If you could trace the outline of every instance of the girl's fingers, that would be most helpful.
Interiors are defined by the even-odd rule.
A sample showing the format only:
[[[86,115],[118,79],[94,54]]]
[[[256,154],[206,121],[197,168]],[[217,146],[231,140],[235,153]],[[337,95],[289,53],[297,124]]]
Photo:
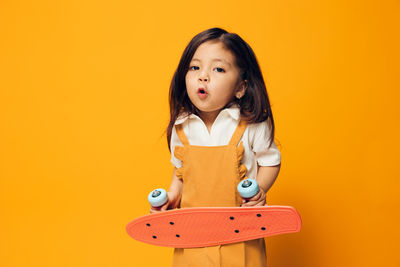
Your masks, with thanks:
[[[166,211],[168,207],[169,203],[169,201],[167,201],[167,203],[161,207],[161,211]]]
[[[161,211],[158,209],[154,209],[152,206],[150,209],[150,213],[155,213]]]
[[[265,202],[263,201],[258,202],[254,201],[252,202],[248,202],[242,205],[242,206],[246,207],[259,206],[264,206],[265,204]]]
[[[242,201],[245,202],[241,205],[245,207],[256,206],[264,206],[266,203],[266,196],[264,192],[260,189],[260,191],[254,196],[246,201]]]
[[[265,205],[266,201],[266,199],[261,196],[263,195],[258,196],[260,197],[254,198],[256,197],[249,199],[249,201],[247,202],[245,202],[241,205],[244,207],[257,206],[261,206]]]
[[[258,201],[261,197],[262,199],[263,194],[261,192],[260,190],[255,196],[248,200],[253,201]]]
[[[169,201],[167,201],[167,203],[160,207],[154,208],[156,207],[151,207],[150,209],[150,213],[162,212],[167,210],[169,203]]]
[[[260,192],[258,193],[254,196],[251,198],[246,200],[244,199],[243,198],[242,203],[247,204],[251,204],[249,205],[243,205],[246,206],[252,206],[256,204],[254,203],[258,203],[262,197],[262,195]]]
[[[260,201],[262,202],[258,202],[255,206],[264,206],[265,205],[265,201]]]
[[[256,201],[247,203],[246,207],[247,206],[250,206],[248,207],[253,206],[258,206],[262,205],[262,202],[254,202]]]
[[[244,207],[248,207],[253,206],[258,202],[254,201],[250,201],[249,202],[245,202],[245,203],[241,205]]]

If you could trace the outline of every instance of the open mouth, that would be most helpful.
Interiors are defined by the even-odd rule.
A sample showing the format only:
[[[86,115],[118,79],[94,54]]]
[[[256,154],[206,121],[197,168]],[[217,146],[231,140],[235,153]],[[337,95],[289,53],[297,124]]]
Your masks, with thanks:
[[[206,95],[207,93],[207,91],[203,88],[199,88],[198,90],[198,94],[202,95]]]

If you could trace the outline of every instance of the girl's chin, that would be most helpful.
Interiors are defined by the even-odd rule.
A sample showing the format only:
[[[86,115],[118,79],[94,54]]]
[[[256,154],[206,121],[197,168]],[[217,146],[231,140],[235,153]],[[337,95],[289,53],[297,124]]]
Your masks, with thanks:
[[[207,114],[218,113],[222,110],[222,107],[220,107],[213,105],[209,105],[212,103],[209,103],[201,101],[191,101],[194,106],[202,113],[205,115]]]

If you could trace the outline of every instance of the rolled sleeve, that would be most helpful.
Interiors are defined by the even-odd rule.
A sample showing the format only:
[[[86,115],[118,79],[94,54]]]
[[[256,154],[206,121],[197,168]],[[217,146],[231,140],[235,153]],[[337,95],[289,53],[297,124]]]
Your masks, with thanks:
[[[281,164],[281,154],[274,141],[268,149],[270,134],[270,129],[266,121],[256,124],[252,148],[258,165],[261,166],[275,166]]]
[[[174,156],[174,150],[176,146],[183,146],[183,145],[179,139],[176,132],[175,125],[172,130],[170,146],[171,154],[171,163],[177,168],[183,167],[182,166],[182,162]]]

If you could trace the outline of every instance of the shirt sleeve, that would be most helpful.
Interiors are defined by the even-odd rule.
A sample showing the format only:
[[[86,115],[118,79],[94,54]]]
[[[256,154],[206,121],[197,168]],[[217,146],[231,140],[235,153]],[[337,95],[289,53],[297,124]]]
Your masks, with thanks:
[[[172,130],[170,146],[171,156],[171,163],[177,168],[183,167],[182,166],[182,162],[174,156],[174,152],[175,146],[183,146],[178,136],[177,135],[175,125],[174,125]]]
[[[270,148],[267,147],[269,146],[270,130],[267,121],[262,122],[254,124],[254,129],[252,147],[257,162],[259,166],[275,166],[281,164],[281,154],[274,141],[272,143]]]

